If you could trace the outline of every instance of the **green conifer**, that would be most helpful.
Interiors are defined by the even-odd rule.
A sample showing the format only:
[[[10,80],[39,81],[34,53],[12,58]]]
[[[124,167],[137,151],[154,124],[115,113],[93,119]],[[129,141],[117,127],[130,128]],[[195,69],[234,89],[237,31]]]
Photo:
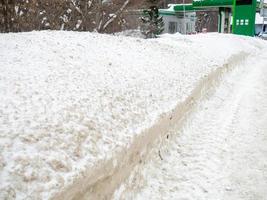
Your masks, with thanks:
[[[149,10],[144,10],[143,12],[144,16],[141,18],[142,22],[141,30],[142,34],[144,34],[146,38],[156,38],[157,36],[158,35],[162,33],[164,29],[164,24],[162,16],[160,18],[158,8],[155,6],[151,6]]]

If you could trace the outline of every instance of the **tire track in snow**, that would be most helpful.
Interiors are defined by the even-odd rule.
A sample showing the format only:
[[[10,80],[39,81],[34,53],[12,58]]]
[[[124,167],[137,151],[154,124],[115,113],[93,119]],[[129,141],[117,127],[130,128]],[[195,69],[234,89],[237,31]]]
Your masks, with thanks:
[[[247,55],[244,51],[226,60],[224,66],[214,66],[214,71],[207,76],[203,77],[187,99],[176,107],[172,112],[163,114],[156,124],[143,132],[135,138],[133,142],[128,149],[126,149],[104,165],[99,169],[91,172],[93,175],[80,181],[78,185],[76,184],[71,188],[55,197],[54,199],[105,199],[110,199],[114,192],[131,173],[136,166],[144,161],[154,145],[159,139],[161,137],[165,137],[169,128],[175,125],[181,126],[187,112],[191,112],[193,106],[199,98],[206,94],[207,90],[217,84],[220,78],[223,74],[236,67],[237,64],[242,63]],[[85,192],[81,192],[80,185],[90,185]],[[112,163],[115,159],[117,164]]]
[[[267,198],[267,120],[267,87],[266,68],[267,64],[266,59],[262,56],[259,60],[251,59],[228,75],[224,77],[216,91],[210,90],[208,94],[204,97],[196,107],[194,112],[188,116],[186,122],[180,131],[179,127],[175,127],[168,132],[168,139],[165,137],[160,140],[149,155],[145,163],[137,166],[129,178],[120,188],[115,194],[114,198],[127,199],[231,199],[261,199],[263,200]],[[158,151],[163,159],[159,157]]]

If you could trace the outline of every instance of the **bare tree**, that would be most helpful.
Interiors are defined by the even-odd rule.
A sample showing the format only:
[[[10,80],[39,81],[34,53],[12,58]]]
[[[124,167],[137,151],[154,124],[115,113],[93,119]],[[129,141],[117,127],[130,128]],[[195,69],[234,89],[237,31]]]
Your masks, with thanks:
[[[58,30],[71,30],[86,31],[109,32],[120,31],[121,29],[123,19],[123,12],[127,7],[131,0],[22,0],[18,1],[14,0],[0,0],[0,21],[4,26],[0,27],[0,32],[15,31],[25,31],[49,29]]]
[[[9,32],[12,31],[14,18],[13,19],[14,14],[14,10],[13,8],[14,4],[14,0],[2,0],[0,1],[1,5],[1,11],[2,15],[1,16],[2,20],[1,20],[3,27],[3,28],[5,32]]]

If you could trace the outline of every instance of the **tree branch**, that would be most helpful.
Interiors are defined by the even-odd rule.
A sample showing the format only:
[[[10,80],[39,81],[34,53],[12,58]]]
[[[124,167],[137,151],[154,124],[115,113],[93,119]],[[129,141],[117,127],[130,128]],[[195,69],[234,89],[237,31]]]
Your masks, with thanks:
[[[131,0],[126,0],[120,9],[115,12],[108,20],[103,26],[103,29],[101,30],[104,30],[117,18],[119,14],[123,11],[130,1]]]

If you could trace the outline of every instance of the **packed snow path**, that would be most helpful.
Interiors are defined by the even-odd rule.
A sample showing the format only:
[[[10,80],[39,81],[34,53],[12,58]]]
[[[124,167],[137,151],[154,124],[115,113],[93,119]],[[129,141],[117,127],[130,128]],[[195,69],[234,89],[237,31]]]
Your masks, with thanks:
[[[144,163],[137,166],[127,181],[120,188],[115,195],[115,199],[151,199],[208,200],[267,200],[267,194],[267,76],[267,55],[266,54],[248,60],[240,65],[230,73],[225,74],[219,84],[214,85],[200,101],[196,103],[194,110],[189,115],[182,127],[173,127],[167,135],[154,148]]]

